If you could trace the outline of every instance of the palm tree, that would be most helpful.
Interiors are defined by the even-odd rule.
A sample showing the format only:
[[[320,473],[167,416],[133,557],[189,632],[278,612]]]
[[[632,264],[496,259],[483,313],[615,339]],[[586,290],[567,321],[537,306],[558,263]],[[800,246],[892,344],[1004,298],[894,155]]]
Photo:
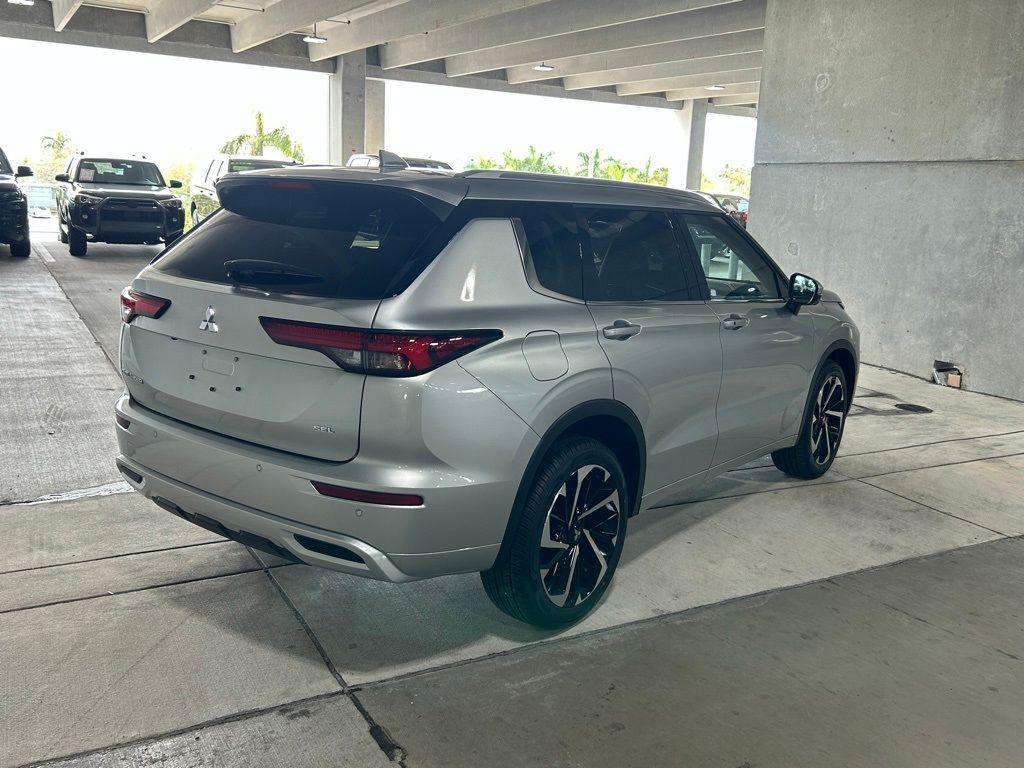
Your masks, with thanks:
[[[305,159],[301,144],[291,138],[283,127],[274,128],[269,133],[265,131],[262,113],[258,111],[255,114],[255,131],[251,134],[246,133],[240,134],[225,142],[220,151],[227,154],[237,154],[245,147],[250,154],[257,156],[263,156],[265,147],[270,147],[276,149],[286,157],[301,162]]]
[[[502,166],[506,169],[518,171],[542,173],[557,173],[558,169],[551,161],[552,152],[540,152],[531,144],[525,156],[515,156],[511,150],[504,151]]]
[[[592,153],[582,152],[577,153],[579,165],[576,175],[581,176],[592,177],[599,176],[602,161],[601,156],[601,149],[595,148]]]
[[[73,143],[69,136],[58,130],[53,136],[46,136],[42,137],[41,142],[42,148],[49,151],[53,157],[60,157],[65,156],[70,153]]]

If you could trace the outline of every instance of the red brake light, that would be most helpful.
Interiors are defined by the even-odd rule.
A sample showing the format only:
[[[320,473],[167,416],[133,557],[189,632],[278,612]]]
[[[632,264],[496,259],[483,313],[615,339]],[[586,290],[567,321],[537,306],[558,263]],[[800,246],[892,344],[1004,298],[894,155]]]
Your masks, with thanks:
[[[420,495],[379,492],[342,487],[315,481],[310,481],[314,488],[319,494],[336,498],[360,502],[396,506],[423,506],[423,499]]]
[[[153,318],[159,318],[171,304],[170,300],[141,293],[126,287],[120,296],[122,322],[129,323],[137,316],[143,316]]]
[[[427,372],[501,337],[501,332],[493,330],[479,330],[456,332],[420,332],[376,331],[306,323],[261,317],[260,321],[267,334],[278,344],[307,348],[319,351],[345,370],[385,376],[414,376]]]

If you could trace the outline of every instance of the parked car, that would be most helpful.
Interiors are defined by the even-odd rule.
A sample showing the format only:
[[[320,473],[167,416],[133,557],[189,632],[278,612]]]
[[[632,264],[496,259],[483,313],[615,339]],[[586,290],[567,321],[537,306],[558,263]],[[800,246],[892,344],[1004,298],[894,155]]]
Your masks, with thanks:
[[[494,171],[452,174],[306,166],[225,177],[216,187],[224,209],[143,269],[122,294],[121,370],[127,390],[116,403],[117,465],[132,487],[187,521],[287,559],[393,582],[478,570],[491,601],[517,619],[548,628],[575,622],[597,605],[617,568],[630,516],[693,492],[708,479],[769,453],[778,468],[798,478],[816,478],[828,470],[838,450],[858,371],[858,331],[836,296],[802,273],[787,278],[760,246],[720,209],[689,193],[645,185]],[[730,254],[728,264],[701,264],[709,241]]]
[[[27,201],[25,194],[17,179],[32,176],[32,170],[27,166],[12,167],[4,151],[0,147],[0,243],[9,244],[11,256],[23,258],[30,256],[31,248]]]
[[[452,166],[446,162],[427,158],[407,157],[401,157],[409,169],[444,171],[453,171]],[[379,155],[365,154],[353,154],[346,163],[347,167],[376,169],[380,167]]]
[[[183,186],[178,180],[166,181],[156,164],[144,158],[126,157],[96,157],[80,154],[72,156],[65,171],[55,177],[59,184],[56,191],[59,241],[68,244],[71,256],[85,256],[89,242],[146,244],[171,243],[183,233],[184,211],[181,199],[169,190]]]
[[[196,226],[216,211],[221,206],[216,191],[216,182],[226,174],[285,167],[297,164],[290,160],[279,160],[258,156],[238,156],[221,154],[202,162],[198,167],[190,185],[192,225]]]
[[[746,227],[749,204],[749,200],[742,196],[733,194],[713,193],[714,198],[721,207],[742,226]]]
[[[714,193],[701,190],[688,190],[701,197],[710,203],[720,208],[730,215],[737,223],[746,228],[749,199],[738,195],[722,193]]]

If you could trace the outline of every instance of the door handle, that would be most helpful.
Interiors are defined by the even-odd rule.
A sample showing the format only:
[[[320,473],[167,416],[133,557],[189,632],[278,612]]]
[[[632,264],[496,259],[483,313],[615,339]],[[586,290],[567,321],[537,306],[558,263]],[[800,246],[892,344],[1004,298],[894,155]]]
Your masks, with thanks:
[[[642,326],[630,323],[624,320],[616,320],[612,325],[604,327],[602,330],[604,337],[611,340],[627,340],[641,332]]]
[[[722,321],[722,326],[728,330],[737,330],[741,329],[749,324],[749,318],[741,316],[737,314],[731,314]]]

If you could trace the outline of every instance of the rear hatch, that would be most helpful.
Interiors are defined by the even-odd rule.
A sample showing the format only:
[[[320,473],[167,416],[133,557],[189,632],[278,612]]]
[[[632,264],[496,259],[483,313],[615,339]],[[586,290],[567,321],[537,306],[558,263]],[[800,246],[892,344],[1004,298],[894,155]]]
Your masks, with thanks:
[[[321,351],[276,343],[264,328],[269,320],[359,329],[371,328],[380,300],[402,288],[429,262],[433,238],[452,206],[400,188],[355,182],[313,181],[258,175],[239,180],[219,191],[224,208],[164,253],[132,282],[133,291],[170,302],[163,310],[134,316],[126,325],[120,365],[132,399],[148,409],[198,427],[263,446],[330,461],[347,461],[357,453],[364,373],[344,369]]]

